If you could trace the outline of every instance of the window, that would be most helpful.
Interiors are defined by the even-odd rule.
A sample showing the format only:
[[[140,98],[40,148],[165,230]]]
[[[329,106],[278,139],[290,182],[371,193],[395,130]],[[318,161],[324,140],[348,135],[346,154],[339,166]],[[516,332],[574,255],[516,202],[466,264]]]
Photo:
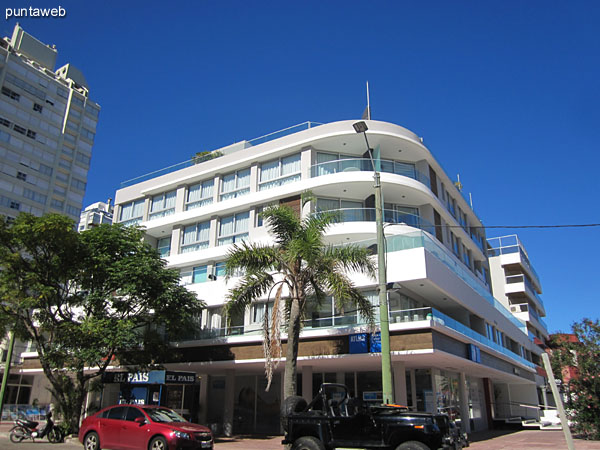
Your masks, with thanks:
[[[14,100],[19,101],[20,99],[20,94],[17,93],[8,88],[4,87],[2,87],[1,91],[3,95],[4,95]]]
[[[34,103],[33,108],[33,110],[37,112],[42,113],[43,110],[43,106],[37,103]]]
[[[327,296],[323,302],[319,305],[312,301],[307,307],[305,326],[313,328],[336,326],[349,325],[357,323],[357,312],[354,307],[350,307],[344,312],[339,311],[335,304],[333,297]]]
[[[191,186],[188,189],[186,202],[185,209],[188,210],[204,206],[213,203],[213,194],[214,180],[208,180]]]
[[[73,97],[72,95],[72,104],[74,104],[82,108],[84,107],[84,102],[83,100],[79,98],[74,95]]]
[[[368,209],[363,209],[363,203],[359,201],[344,200],[338,199],[317,198],[316,207],[316,211],[334,211],[340,214],[339,220],[343,222],[348,222],[366,220],[374,220],[375,216],[374,209],[371,213]]]
[[[201,265],[203,266],[198,266],[193,268],[192,275],[192,283],[199,283],[206,282],[207,280],[208,266],[206,265]]]
[[[248,194],[250,191],[249,184],[250,186],[250,169],[245,169],[223,176],[221,183],[221,189],[220,200],[226,200]]]
[[[169,192],[163,193],[157,195],[152,197],[150,212],[149,216],[149,220],[151,220],[167,216],[175,213],[176,194],[175,190]]]
[[[214,274],[217,279],[221,277],[225,277],[226,275],[226,263],[224,262],[219,262],[215,264],[214,269]]]
[[[122,420],[123,418],[124,413],[127,408],[128,407],[121,406],[110,409],[108,412],[107,418],[109,419],[113,419]]]
[[[79,152],[77,152],[75,157],[76,161],[81,163],[87,166],[89,166],[90,162],[90,157]]]
[[[126,413],[125,420],[130,421],[135,421],[136,418],[140,417],[145,418],[144,414],[139,410],[136,408],[132,407],[128,407]]]
[[[166,257],[170,256],[171,237],[166,237],[158,240],[157,247],[157,249],[161,257]]]
[[[19,171],[20,172],[17,172],[16,178],[20,180],[26,181],[27,177],[27,174],[24,173]]]
[[[144,207],[144,201],[145,200],[141,199],[127,204],[124,204],[121,208],[120,218],[119,222],[120,222],[127,226],[137,224],[141,222],[143,217]]]
[[[271,314],[273,309],[273,302],[262,302],[260,303],[253,303],[251,310],[251,323],[262,323],[266,314]],[[270,321],[270,316],[269,319]]]
[[[27,132],[26,136],[32,139],[35,139],[36,137],[36,132],[28,129]]]
[[[10,127],[11,123],[11,122],[6,119],[0,117],[0,124],[6,127]]]
[[[292,182],[300,180],[301,162],[301,156],[300,153],[261,164],[260,171],[259,190],[269,189],[274,187],[283,185]]]
[[[14,124],[13,129],[17,132],[21,134],[26,135],[27,131],[26,129],[16,124]]]
[[[72,178],[71,181],[71,187],[77,190],[84,191],[85,191],[86,187],[86,183],[83,181],[76,178]]]
[[[210,221],[205,221],[207,222],[198,223],[184,228],[181,250],[182,253],[190,252],[202,249],[208,248],[209,244],[210,230]]]
[[[68,215],[73,216],[79,216],[81,211],[81,208],[68,204],[67,205],[66,211]]]
[[[82,127],[80,133],[81,135],[91,141],[93,141],[95,137],[95,133],[87,129]]]
[[[35,87],[32,85],[20,79],[9,73],[6,73],[5,80],[10,83],[39,98],[42,100],[46,100],[46,95],[44,91]]]
[[[85,107],[85,112],[90,115],[96,118],[99,116],[99,110],[88,103]]]
[[[60,88],[57,88],[57,94],[60,98],[61,97],[65,99],[68,99],[69,95],[68,91],[65,90]]]
[[[63,201],[58,200],[54,198],[52,198],[51,202],[51,206],[54,208],[58,210],[62,210],[64,203]]]
[[[26,198],[34,201],[41,204],[45,204],[47,199],[47,196],[27,188],[23,188],[23,196]]]
[[[224,245],[239,242],[248,238],[249,222],[249,212],[245,212],[221,218],[220,223],[218,245]]]

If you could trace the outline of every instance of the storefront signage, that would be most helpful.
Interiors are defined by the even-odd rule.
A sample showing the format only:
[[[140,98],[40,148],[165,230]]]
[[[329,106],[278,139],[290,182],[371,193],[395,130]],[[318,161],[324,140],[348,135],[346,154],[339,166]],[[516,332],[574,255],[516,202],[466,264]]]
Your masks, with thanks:
[[[196,373],[192,372],[182,372],[166,371],[165,379],[166,383],[183,384],[192,384],[196,382]]]
[[[172,384],[194,384],[196,381],[196,374],[192,372],[182,372],[159,370],[153,371],[123,372],[105,372],[101,380],[105,383],[118,383],[141,384],[163,384],[167,383]]]
[[[370,335],[371,339],[370,340],[370,352],[375,353],[380,353],[381,351],[381,336],[380,332],[377,332]]]
[[[477,346],[473,344],[468,344],[468,349],[467,347],[468,353],[468,359],[474,362],[481,363],[481,357],[480,348]]]
[[[368,337],[367,333],[360,333],[358,334],[353,334],[349,336],[349,353],[351,354],[368,353]]]

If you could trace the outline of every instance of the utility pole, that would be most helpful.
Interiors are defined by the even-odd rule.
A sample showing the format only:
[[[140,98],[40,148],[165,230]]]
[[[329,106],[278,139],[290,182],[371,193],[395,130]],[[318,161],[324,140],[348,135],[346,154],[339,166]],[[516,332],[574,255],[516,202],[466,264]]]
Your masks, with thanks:
[[[365,122],[361,121],[353,124],[355,131],[363,134],[365,139],[374,174],[375,204],[377,240],[378,270],[378,284],[380,316],[381,355],[382,373],[382,402],[385,404],[393,404],[394,400],[392,382],[392,373],[389,330],[389,318],[387,292],[386,255],[386,251],[383,222],[383,213],[382,192],[380,178],[380,173],[376,167],[366,133],[368,129]]]
[[[569,450],[575,450],[574,444],[564,408],[562,398],[559,393],[553,373],[548,354],[544,351],[541,356],[544,364],[548,379],[555,401],[563,430],[567,444]]]

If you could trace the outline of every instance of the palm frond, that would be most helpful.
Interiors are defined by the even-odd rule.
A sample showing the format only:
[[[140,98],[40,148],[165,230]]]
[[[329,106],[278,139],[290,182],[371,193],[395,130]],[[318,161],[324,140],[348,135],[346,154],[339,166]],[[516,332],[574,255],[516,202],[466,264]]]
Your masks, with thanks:
[[[234,244],[228,253],[225,266],[226,270],[226,278],[227,280],[235,274],[237,270],[241,269],[246,272],[258,272],[264,270],[269,271],[277,269],[278,263],[278,251],[275,247],[242,241],[242,244]]]
[[[329,246],[324,251],[324,258],[334,262],[345,271],[353,271],[366,274],[372,278],[376,278],[376,265],[370,257],[370,253],[368,249],[354,245],[347,245],[337,247]]]
[[[270,323],[269,322],[269,313],[264,314],[263,327],[264,338],[263,343],[263,348],[265,359],[265,372],[267,379],[267,385],[265,391],[269,391],[271,384],[273,374],[279,363],[282,353],[280,328],[281,322],[281,313],[280,302],[284,283],[280,283],[276,293]]]
[[[252,302],[263,296],[274,283],[273,276],[267,272],[253,272],[245,274],[238,283],[228,294],[227,301],[224,306],[224,310],[228,318],[237,313],[244,313],[246,307],[250,306]]]
[[[301,222],[296,213],[290,207],[283,205],[268,207],[261,213],[264,221],[266,222],[270,232],[274,235],[274,239],[278,245],[284,246],[289,242],[293,240],[294,236],[298,235],[301,229]]]

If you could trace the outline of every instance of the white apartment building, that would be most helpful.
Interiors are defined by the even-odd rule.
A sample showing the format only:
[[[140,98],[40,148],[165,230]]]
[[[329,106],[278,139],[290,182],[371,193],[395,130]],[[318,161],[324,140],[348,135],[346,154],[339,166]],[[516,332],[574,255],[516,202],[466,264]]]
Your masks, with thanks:
[[[78,231],[81,232],[102,224],[113,224],[113,211],[114,207],[111,203],[112,198],[107,201],[109,202],[96,202],[86,207],[81,213],[78,227]]]
[[[271,305],[266,297],[240,317],[232,317],[229,327],[221,312],[228,291],[237,280],[224,281],[224,262],[231,245],[245,240],[272,242],[259,213],[266,205],[288,204],[304,216],[323,210],[339,210],[342,218],[326,232],[327,243],[338,245],[353,243],[372,247],[376,238],[373,175],[364,137],[354,132],[352,120],[319,125],[307,123],[249,141],[243,141],[218,150],[210,160],[189,162],[127,182],[116,192],[115,222],[145,226],[147,240],[161,252],[170,267],[180,269],[182,282],[208,305],[199,320],[201,331],[191,332],[187,341],[174,343],[178,361],[167,365],[167,369],[192,373],[199,379],[194,385],[166,384],[159,395],[157,385],[125,383],[108,383],[99,402],[103,406],[116,402],[135,388],[138,402],[169,404],[188,416],[225,433],[278,432],[283,363],[279,367],[270,390],[266,393],[261,328],[264,315]],[[480,220],[417,134],[395,124],[368,120],[368,139],[380,168],[384,202],[391,345],[395,401],[414,409],[432,411],[452,405],[460,408],[467,430],[485,429],[504,414],[512,414],[509,408],[499,408],[500,402],[538,403],[535,380],[539,349],[530,339],[526,325],[491,293],[486,240]],[[377,398],[381,390],[381,361],[374,338],[355,310],[337,311],[331,301],[307,312],[299,350],[299,394],[310,400],[323,381],[347,383],[353,394],[367,401]],[[376,280],[358,276],[353,280],[377,306]],[[317,199],[301,207],[300,196],[308,189]]]
[[[16,25],[12,37],[0,39],[0,214],[14,218],[20,211],[40,216],[48,212],[62,213],[78,221],[85,191],[100,106],[89,98],[89,88],[83,74],[70,63],[55,70],[57,52],[55,48],[43,44]]]

